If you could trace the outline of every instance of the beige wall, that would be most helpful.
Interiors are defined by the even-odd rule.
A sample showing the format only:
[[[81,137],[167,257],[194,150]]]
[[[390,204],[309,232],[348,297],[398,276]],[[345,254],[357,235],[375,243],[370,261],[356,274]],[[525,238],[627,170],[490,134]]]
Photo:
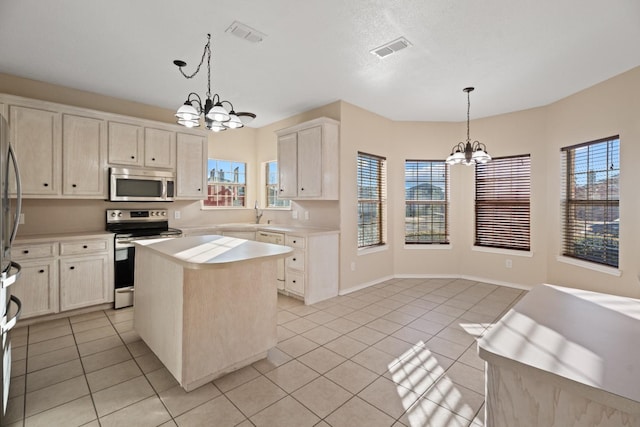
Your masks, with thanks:
[[[340,291],[347,292],[391,276],[460,276],[497,283],[525,286],[546,282],[640,298],[639,274],[640,232],[640,199],[636,194],[640,171],[633,163],[640,155],[640,67],[545,107],[471,121],[471,137],[485,143],[493,157],[530,153],[532,162],[531,256],[519,256],[513,253],[473,251],[474,219],[474,169],[456,165],[451,171],[451,247],[447,249],[409,249],[404,246],[404,160],[409,159],[442,159],[448,155],[452,146],[465,137],[465,123],[394,122],[353,105],[340,101],[289,118],[258,129],[248,128],[209,136],[209,154],[213,157],[249,162],[249,209],[210,211],[201,211],[199,202],[173,202],[168,209],[182,211],[182,220],[172,220],[172,226],[252,221],[254,217],[252,207],[259,194],[257,188],[263,185],[260,169],[262,163],[276,158],[276,137],[274,131],[322,116],[341,121],[340,170],[340,202],[300,202],[291,204],[300,214],[298,221],[291,218],[291,211],[267,210],[262,220],[288,224],[336,227],[341,228],[340,249]],[[560,147],[616,135],[621,137],[621,216],[620,277],[557,261],[560,250]],[[387,247],[383,251],[359,253],[357,248],[356,179],[356,159],[358,150],[388,158],[388,208]],[[68,232],[103,229],[105,208],[129,206],[100,201],[56,200],[27,200],[25,204],[26,222],[19,233]],[[169,122],[173,122],[173,112],[84,92],[0,74],[0,92]],[[307,209],[311,214],[311,221],[304,221],[302,213]],[[506,259],[512,260],[513,268],[505,268]]]

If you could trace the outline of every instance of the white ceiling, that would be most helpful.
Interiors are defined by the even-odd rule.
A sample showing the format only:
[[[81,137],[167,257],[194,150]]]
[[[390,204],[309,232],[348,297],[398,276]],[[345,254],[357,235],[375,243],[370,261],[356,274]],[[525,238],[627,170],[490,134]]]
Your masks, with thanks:
[[[397,121],[463,121],[466,117],[466,96],[461,90],[468,85],[477,87],[471,96],[471,118],[476,118],[545,105],[640,65],[640,0],[246,0],[224,1],[201,0],[179,1],[137,0],[0,0],[0,72],[172,109],[179,107],[190,91],[205,96],[206,72],[191,80],[184,79],[171,61],[181,58],[187,62],[186,72],[192,72],[200,59],[208,32],[212,34],[212,91],[231,101],[237,111],[251,111],[259,116],[251,125],[256,128],[340,99]],[[260,44],[253,44],[224,32],[235,19],[268,35]],[[381,60],[369,51],[404,35],[413,46]]]

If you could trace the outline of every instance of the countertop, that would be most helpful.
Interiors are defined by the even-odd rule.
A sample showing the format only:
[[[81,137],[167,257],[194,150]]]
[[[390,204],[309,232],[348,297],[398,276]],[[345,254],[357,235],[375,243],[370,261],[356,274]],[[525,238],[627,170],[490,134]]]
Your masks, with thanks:
[[[637,354],[640,347],[640,300],[551,285],[537,285],[526,295],[494,326],[477,342],[480,357],[490,363],[498,365],[515,362],[592,388],[635,401],[640,403],[640,359]]]
[[[94,231],[90,232],[81,232],[59,233],[28,235],[18,235],[15,240],[15,244],[31,244],[45,242],[64,240],[72,240],[96,238],[102,238],[115,235],[113,233],[106,231]]]
[[[260,231],[277,232],[301,236],[323,235],[330,234],[338,234],[339,230],[327,228],[315,227],[308,227],[288,225],[268,224],[240,223],[229,223],[227,224],[195,225],[177,227],[186,234],[193,233],[210,233],[215,234],[224,231]]]
[[[283,257],[294,250],[286,246],[263,243],[225,236],[213,235],[204,235],[202,236],[192,236],[180,238],[156,239],[150,239],[134,241],[135,245],[149,249],[164,257],[180,264],[185,268],[196,269],[221,267],[227,264],[252,260],[257,258],[274,257]]]

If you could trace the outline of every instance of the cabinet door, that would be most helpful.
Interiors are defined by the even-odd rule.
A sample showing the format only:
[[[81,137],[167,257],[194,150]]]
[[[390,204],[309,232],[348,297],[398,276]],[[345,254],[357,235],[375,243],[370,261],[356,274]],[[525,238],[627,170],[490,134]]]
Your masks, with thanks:
[[[284,198],[296,198],[298,194],[297,187],[298,162],[297,158],[297,134],[294,133],[278,137],[277,153],[278,151],[279,193],[279,197]]]
[[[176,136],[175,132],[164,130],[149,128],[145,128],[144,147],[144,166],[149,167],[168,168],[175,169],[175,144]]]
[[[54,112],[17,106],[10,106],[10,116],[11,142],[14,148],[20,167],[22,187],[23,196],[54,196],[60,194],[60,115]],[[15,189],[14,174],[10,174],[10,189]]]
[[[98,198],[106,198],[106,188],[105,184],[106,178],[104,152],[106,141],[106,129],[104,120],[64,114],[63,119],[63,194],[77,196],[94,196]]]
[[[287,270],[286,275],[285,286],[285,290],[292,293],[296,294],[300,296],[304,296],[305,291],[304,274]]]
[[[60,308],[62,311],[108,302],[108,269],[109,257],[106,255],[98,255],[94,256],[90,256],[71,258],[60,258]]]
[[[143,148],[143,129],[139,126],[130,124],[114,122],[109,122],[108,127],[108,163],[118,165],[142,166],[143,162],[143,158],[142,154]]]
[[[311,128],[299,131],[297,148],[298,164],[297,178],[298,182],[298,197],[302,198],[313,197],[322,197],[322,130],[321,126],[316,126]]]
[[[206,199],[206,172],[207,150],[207,141],[204,137],[193,135],[177,133],[177,197],[181,199]]]
[[[22,310],[21,319],[58,312],[58,291],[56,261],[52,259],[33,262],[21,262],[22,270],[20,278],[11,288],[11,292],[21,300],[22,304]]]

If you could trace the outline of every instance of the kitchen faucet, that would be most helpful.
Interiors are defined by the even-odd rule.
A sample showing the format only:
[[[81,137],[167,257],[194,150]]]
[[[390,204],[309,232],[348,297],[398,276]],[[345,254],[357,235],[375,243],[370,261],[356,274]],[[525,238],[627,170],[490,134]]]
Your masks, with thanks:
[[[254,206],[256,218],[256,224],[259,224],[261,217],[262,219],[263,213],[263,212],[259,207],[258,201],[256,199]]]

